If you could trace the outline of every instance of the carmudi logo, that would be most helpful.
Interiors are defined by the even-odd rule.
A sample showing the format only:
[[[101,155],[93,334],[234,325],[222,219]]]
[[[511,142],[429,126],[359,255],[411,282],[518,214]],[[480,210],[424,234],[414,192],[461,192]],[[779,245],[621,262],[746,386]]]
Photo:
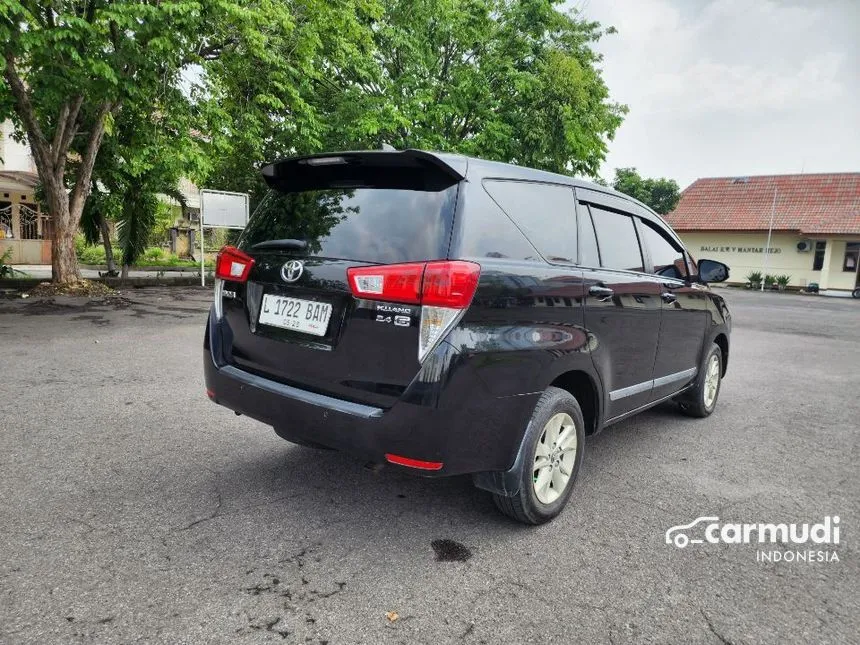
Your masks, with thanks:
[[[756,552],[756,560],[760,562],[839,562],[835,548],[840,542],[839,516],[825,516],[820,523],[737,523],[721,522],[717,516],[701,516],[689,523],[671,527],[665,533],[665,543],[683,549],[692,544],[751,544],[763,546]],[[813,548],[798,550],[794,545],[806,545]]]

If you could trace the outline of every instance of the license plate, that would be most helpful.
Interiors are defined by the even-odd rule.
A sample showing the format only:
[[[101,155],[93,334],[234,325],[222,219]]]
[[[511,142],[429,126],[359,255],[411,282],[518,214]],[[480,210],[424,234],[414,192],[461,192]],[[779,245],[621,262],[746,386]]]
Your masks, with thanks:
[[[332,310],[332,304],[268,294],[263,296],[263,300],[258,323],[286,329],[293,330],[317,336],[325,336]]]

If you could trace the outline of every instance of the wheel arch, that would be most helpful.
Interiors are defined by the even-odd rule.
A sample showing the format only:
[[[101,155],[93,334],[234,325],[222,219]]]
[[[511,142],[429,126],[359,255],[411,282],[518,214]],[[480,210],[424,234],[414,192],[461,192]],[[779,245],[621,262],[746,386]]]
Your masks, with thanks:
[[[726,376],[727,368],[729,357],[729,343],[728,336],[723,332],[719,332],[712,341],[720,347],[722,355],[722,371],[721,376]]]
[[[585,422],[585,435],[594,434],[599,431],[602,408],[601,404],[602,398],[600,394],[601,390],[594,374],[581,369],[570,369],[557,375],[548,385],[562,389],[568,392],[577,399],[583,414],[583,418]]]

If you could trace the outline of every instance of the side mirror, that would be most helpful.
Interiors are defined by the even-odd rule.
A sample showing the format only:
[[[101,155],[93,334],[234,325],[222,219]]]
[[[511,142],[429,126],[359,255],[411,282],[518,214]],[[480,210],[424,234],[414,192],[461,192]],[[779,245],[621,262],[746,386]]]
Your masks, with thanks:
[[[699,280],[704,283],[719,282],[723,282],[729,278],[729,268],[726,264],[712,260],[704,259],[698,261],[699,276]]]

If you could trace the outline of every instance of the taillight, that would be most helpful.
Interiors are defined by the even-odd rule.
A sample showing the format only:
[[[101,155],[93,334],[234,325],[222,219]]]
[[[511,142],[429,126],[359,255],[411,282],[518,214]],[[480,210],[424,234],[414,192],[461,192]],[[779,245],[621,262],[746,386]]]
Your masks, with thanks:
[[[407,263],[405,264],[383,265],[364,267],[350,267],[347,271],[350,288],[355,296],[367,299],[414,304],[420,304],[421,285],[425,267],[425,263]]]
[[[480,274],[480,264],[463,261],[435,261],[424,263],[409,263],[347,268],[350,287],[354,296],[366,299],[457,308],[464,308],[468,306],[475,292]]]
[[[245,282],[248,278],[251,269],[255,260],[242,251],[232,246],[225,246],[219,252],[216,259],[216,278],[237,282]]]
[[[459,261],[441,261],[427,263],[423,280],[421,305],[444,307],[461,308],[468,307],[476,290],[480,274],[480,265],[471,262]]]
[[[480,276],[480,264],[463,261],[433,261],[424,263],[409,263],[347,268],[348,280],[353,294],[358,298],[422,305],[419,338],[418,358],[421,362],[459,320],[473,298]]]

